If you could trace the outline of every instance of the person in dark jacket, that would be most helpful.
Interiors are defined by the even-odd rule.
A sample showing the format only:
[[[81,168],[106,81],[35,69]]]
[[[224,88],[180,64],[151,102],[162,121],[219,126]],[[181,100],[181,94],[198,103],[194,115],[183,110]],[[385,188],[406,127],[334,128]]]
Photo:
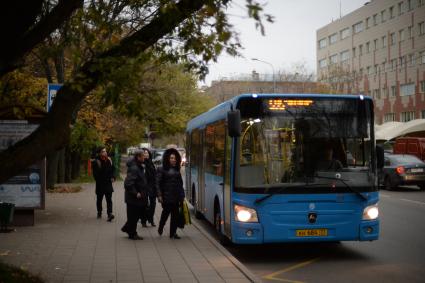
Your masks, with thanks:
[[[125,200],[127,207],[127,221],[121,230],[128,234],[129,238],[135,240],[142,240],[143,238],[137,234],[137,223],[141,216],[141,210],[146,209],[148,194],[148,189],[144,166],[143,167],[144,155],[143,151],[137,151],[132,159],[127,162],[127,175],[124,182],[125,194]]]
[[[152,154],[147,148],[143,148],[144,156],[144,165],[148,187],[148,206],[146,210],[142,212],[141,222],[143,227],[147,227],[146,222],[148,222],[154,227],[156,226],[154,222],[154,216],[156,205],[156,197],[157,195],[155,178],[156,180],[156,170],[152,160]]]
[[[108,218],[106,219],[110,222],[115,217],[112,213],[112,198],[113,188],[112,184],[115,180],[115,168],[112,162],[111,158],[109,158],[107,153],[106,148],[101,148],[98,152],[97,157],[92,161],[93,173],[94,178],[96,182],[97,208],[97,218],[101,218],[102,212],[102,204],[103,198],[105,195],[107,206],[107,212]]]
[[[158,233],[162,235],[164,227],[169,215],[171,214],[170,233],[170,238],[176,239],[180,239],[176,232],[177,226],[179,205],[184,199],[183,180],[180,171],[181,157],[178,151],[173,148],[165,150],[163,157],[163,166],[157,170],[156,184],[159,202],[161,203],[163,208],[158,229]]]

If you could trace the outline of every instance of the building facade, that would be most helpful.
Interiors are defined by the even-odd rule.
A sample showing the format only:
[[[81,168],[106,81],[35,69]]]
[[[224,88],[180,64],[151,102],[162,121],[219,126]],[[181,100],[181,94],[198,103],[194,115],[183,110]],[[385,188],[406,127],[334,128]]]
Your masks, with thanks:
[[[317,70],[318,80],[329,83],[337,92],[348,93],[360,93],[374,97],[375,105],[375,123],[380,124],[391,121],[398,121],[405,122],[415,119],[425,118],[425,0],[372,0],[353,12],[317,30]]]
[[[211,86],[207,87],[203,89],[204,93],[213,99],[214,102],[218,104],[230,99],[238,95],[246,93],[324,93],[329,91],[326,84],[309,81],[282,81],[283,78],[276,76],[276,80],[274,82],[271,76],[258,74],[254,71],[249,75],[243,75],[233,78],[224,78],[221,80],[212,81]]]

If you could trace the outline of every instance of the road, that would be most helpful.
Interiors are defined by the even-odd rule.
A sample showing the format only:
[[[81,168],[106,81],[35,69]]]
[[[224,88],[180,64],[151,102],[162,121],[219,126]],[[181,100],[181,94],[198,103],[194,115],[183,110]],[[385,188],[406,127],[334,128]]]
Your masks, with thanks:
[[[257,246],[238,246],[228,247],[229,251],[255,274],[265,282],[375,282],[425,282],[425,192],[419,191],[414,187],[390,191],[381,191],[380,211],[381,227],[381,235],[379,241],[369,242],[347,242],[327,244],[288,244]],[[204,222],[203,225],[214,235],[214,231]]]

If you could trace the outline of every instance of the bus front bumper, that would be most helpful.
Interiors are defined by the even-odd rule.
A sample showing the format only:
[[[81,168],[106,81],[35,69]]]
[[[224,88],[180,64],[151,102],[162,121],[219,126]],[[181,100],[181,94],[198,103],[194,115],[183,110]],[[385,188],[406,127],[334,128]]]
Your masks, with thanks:
[[[276,231],[277,234],[271,239],[264,237],[264,231],[262,223],[248,223],[234,222],[232,226],[232,242],[238,244],[259,244],[268,243],[291,242],[323,242],[346,241],[371,241],[379,239],[379,220],[372,220],[370,221],[361,221],[358,225],[358,229],[355,228],[350,231],[348,231],[343,227],[338,228],[337,226],[330,227],[319,227],[329,230],[329,236],[314,236],[300,237],[296,236],[295,231],[299,229],[305,228],[298,225],[292,227],[287,227],[286,231]]]

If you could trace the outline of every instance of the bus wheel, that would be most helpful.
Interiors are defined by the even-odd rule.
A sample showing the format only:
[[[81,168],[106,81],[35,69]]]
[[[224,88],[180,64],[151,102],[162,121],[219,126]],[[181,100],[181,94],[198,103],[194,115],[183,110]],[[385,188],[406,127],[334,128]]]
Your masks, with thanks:
[[[229,246],[231,245],[231,241],[222,233],[221,226],[221,216],[220,209],[218,205],[216,205],[214,210],[214,227],[217,232],[219,238],[219,242],[224,246]]]

